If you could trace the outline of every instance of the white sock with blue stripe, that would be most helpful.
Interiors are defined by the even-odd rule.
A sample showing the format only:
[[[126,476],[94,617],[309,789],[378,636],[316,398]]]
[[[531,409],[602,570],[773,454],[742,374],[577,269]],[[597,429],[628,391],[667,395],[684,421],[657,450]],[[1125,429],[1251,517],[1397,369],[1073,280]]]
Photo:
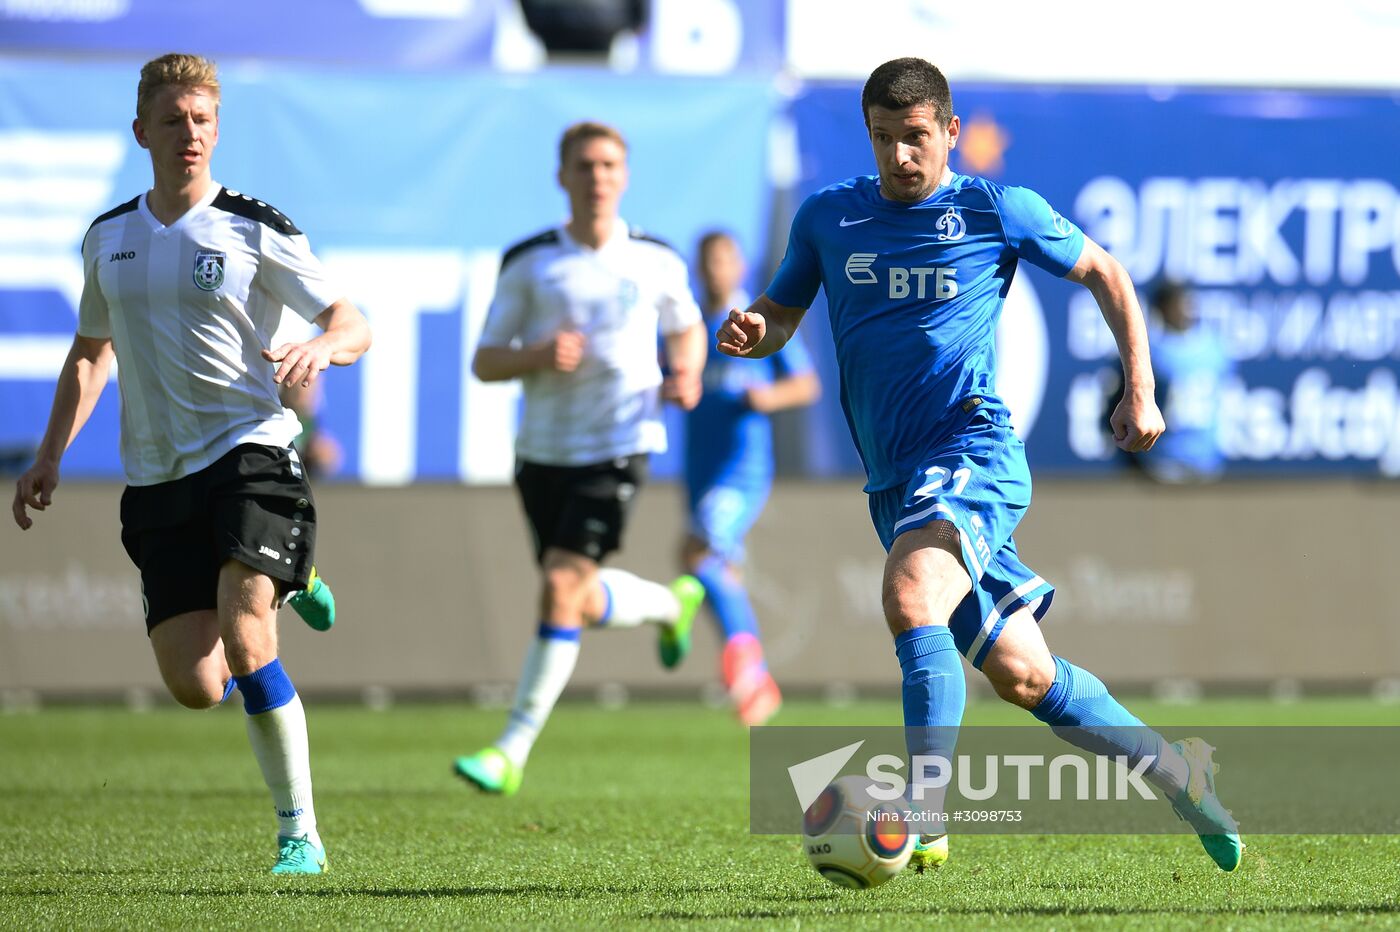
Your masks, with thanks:
[[[541,621],[536,639],[527,653],[515,699],[506,727],[494,745],[517,765],[523,766],[534,744],[574,670],[580,649],[579,629],[558,627]]]
[[[278,821],[278,835],[286,837],[305,837],[319,847],[321,843],[318,833],[313,800],[306,717],[302,703],[279,661],[275,659],[252,674],[233,678],[243,695],[249,740],[273,799]]]
[[[647,580],[620,569],[604,568],[597,573],[605,595],[605,609],[597,625],[617,628],[634,627],[646,622],[659,623],[671,623],[679,616],[680,608],[677,599],[667,586]]]

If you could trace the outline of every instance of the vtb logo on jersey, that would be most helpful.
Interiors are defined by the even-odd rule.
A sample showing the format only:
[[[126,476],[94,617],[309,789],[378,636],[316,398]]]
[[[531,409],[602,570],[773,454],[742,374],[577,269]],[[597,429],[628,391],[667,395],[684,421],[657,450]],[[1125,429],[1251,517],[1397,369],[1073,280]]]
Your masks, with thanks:
[[[966,223],[954,207],[950,206],[944,213],[939,216],[935,223],[935,228],[940,231],[937,236],[938,240],[948,242],[960,240],[966,234]]]
[[[845,267],[845,275],[852,284],[878,284],[878,278],[870,267],[879,255],[874,253],[852,253],[848,258]]]
[[[222,252],[207,250],[200,250],[195,253],[193,276],[194,283],[202,290],[210,292],[217,290],[224,283],[226,254]]]
[[[952,267],[903,267],[891,266],[888,270],[888,298],[901,299],[912,297],[922,300],[948,300],[958,295],[957,269]],[[880,284],[880,277],[872,266],[879,255],[874,253],[851,253],[845,265],[845,273],[848,280],[854,285]]]

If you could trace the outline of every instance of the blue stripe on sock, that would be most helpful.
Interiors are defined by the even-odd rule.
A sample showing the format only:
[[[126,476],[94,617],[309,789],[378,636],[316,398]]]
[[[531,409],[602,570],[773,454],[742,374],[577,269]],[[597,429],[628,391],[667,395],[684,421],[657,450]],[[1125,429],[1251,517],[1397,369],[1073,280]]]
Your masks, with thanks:
[[[282,667],[279,659],[275,659],[251,674],[233,678],[243,696],[246,714],[251,715],[260,714],[287,705],[296,695],[295,688]]]
[[[220,700],[220,704],[227,701],[237,687],[236,679],[231,676],[226,685],[224,693]]]
[[[536,635],[541,639],[547,639],[567,641],[579,641],[581,629],[556,626],[547,622],[541,621]]]
[[[600,584],[602,588],[605,599],[605,604],[602,612],[597,622],[598,625],[606,625],[611,617],[613,610],[613,595],[611,589],[606,582],[600,579]]]

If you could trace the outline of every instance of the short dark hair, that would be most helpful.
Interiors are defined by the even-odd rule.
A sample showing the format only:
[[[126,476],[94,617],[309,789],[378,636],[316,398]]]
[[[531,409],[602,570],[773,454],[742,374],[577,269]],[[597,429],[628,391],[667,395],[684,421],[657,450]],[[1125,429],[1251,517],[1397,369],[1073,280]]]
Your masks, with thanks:
[[[952,95],[947,80],[941,71],[930,62],[915,56],[890,60],[876,68],[869,77],[863,88],[861,103],[863,117],[868,128],[870,108],[876,106],[891,110],[900,110],[922,103],[933,105],[937,122],[946,129],[953,115]]]
[[[716,228],[709,230],[703,234],[698,243],[697,252],[702,258],[707,250],[720,243],[726,241],[731,243],[738,248],[737,238],[729,230]]]

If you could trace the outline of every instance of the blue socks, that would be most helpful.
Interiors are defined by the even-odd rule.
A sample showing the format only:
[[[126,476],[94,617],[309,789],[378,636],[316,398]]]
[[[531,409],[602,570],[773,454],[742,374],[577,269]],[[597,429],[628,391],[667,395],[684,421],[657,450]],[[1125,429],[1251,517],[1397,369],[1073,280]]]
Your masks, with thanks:
[[[945,626],[926,626],[903,632],[895,637],[895,649],[903,674],[902,691],[906,744],[911,760],[916,756],[940,756],[952,762],[958,733],[966,702],[966,687],[961,658],[950,630]],[[930,810],[941,812],[943,791],[939,790],[923,800]],[[910,774],[910,788],[937,775],[933,770]]]
[[[743,585],[735,581],[729,572],[726,561],[721,556],[711,555],[701,562],[694,574],[705,588],[705,595],[718,621],[725,642],[740,634],[759,635],[756,615]]]
[[[233,677],[233,681],[243,695],[245,710],[248,715],[256,715],[279,708],[292,701],[296,694],[295,688],[283,669],[279,659],[275,659],[250,675]]]
[[[1092,753],[1112,757],[1124,756],[1134,764],[1145,755],[1160,757],[1166,742],[1114,699],[1100,680],[1091,673],[1057,656],[1054,658],[1056,669],[1055,681],[1031,714],[1052,728],[1058,736],[1077,747]]]

